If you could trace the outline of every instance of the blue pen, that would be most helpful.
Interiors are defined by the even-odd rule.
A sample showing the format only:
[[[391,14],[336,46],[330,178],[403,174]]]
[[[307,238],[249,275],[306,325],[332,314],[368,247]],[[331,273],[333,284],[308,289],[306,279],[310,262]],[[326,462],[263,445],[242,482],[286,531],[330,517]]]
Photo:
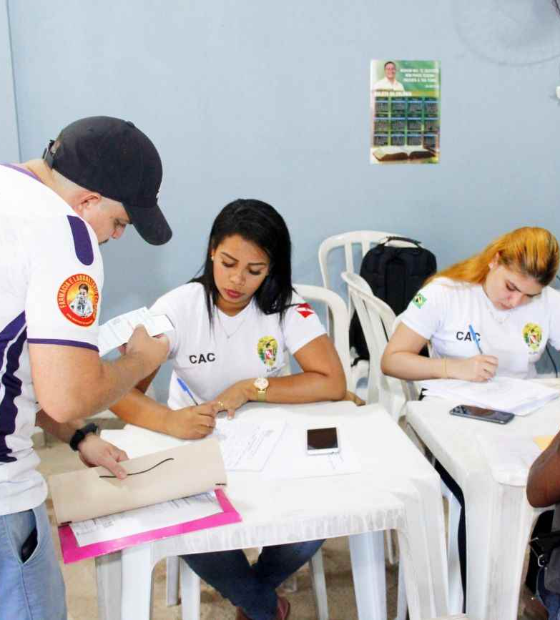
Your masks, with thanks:
[[[485,355],[484,354],[481,348],[479,340],[472,325],[469,325],[469,332],[471,336],[471,337],[476,345],[478,350],[481,355]]]
[[[190,390],[187,385],[181,378],[177,377],[178,384],[179,384],[183,391],[187,393],[190,397],[193,402],[197,407],[198,403]]]

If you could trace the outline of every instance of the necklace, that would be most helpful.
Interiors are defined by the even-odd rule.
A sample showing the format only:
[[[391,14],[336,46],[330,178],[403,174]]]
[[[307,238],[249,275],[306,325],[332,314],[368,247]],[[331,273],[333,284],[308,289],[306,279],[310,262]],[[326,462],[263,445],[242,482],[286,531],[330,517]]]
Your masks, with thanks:
[[[222,329],[228,341],[238,332],[246,321],[249,315],[249,312],[242,312],[244,315],[241,320],[236,321],[230,319],[234,319],[237,317],[227,317],[231,320],[227,323],[235,323],[232,331],[227,331],[226,326],[226,321],[222,319],[222,311],[218,315]]]

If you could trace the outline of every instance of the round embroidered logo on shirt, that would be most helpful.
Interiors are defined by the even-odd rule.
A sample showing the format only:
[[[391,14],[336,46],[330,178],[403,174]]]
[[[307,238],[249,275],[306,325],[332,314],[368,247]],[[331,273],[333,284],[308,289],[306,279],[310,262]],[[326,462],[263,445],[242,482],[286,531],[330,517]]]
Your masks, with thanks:
[[[257,349],[259,357],[264,364],[268,367],[272,367],[275,365],[278,352],[278,343],[276,339],[270,336],[266,336],[259,339]]]
[[[542,341],[542,330],[541,326],[535,323],[527,323],[523,328],[523,338],[528,347],[533,351],[537,351],[539,348]]]
[[[66,279],[59,288],[57,299],[58,306],[64,316],[73,323],[80,326],[87,327],[93,324],[96,320],[99,298],[99,292],[96,282],[89,276],[85,274],[76,274]]]

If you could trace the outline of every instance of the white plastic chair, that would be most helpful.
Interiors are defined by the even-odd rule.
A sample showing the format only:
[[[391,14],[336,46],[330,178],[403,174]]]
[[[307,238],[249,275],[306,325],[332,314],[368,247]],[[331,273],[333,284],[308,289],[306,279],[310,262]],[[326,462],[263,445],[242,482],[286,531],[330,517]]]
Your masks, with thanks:
[[[324,287],[333,291],[334,283],[329,274],[328,262],[330,253],[341,247],[344,251],[345,264],[344,271],[356,274],[354,259],[354,251],[359,249],[361,254],[359,255],[358,270],[365,255],[373,246],[378,244],[390,237],[400,237],[405,236],[401,234],[376,231],[363,230],[344,233],[327,238],[320,245],[318,253],[319,263]],[[368,376],[368,362],[363,360],[351,366],[351,381],[348,385],[350,390],[354,391],[359,380]],[[348,316],[351,320],[354,310],[354,305],[349,293],[347,299]],[[397,241],[391,241],[391,245],[399,247],[414,246],[407,242]]]
[[[380,366],[381,357],[388,340],[400,321],[389,306],[373,294],[367,282],[357,274],[345,272],[340,275],[348,286],[350,295],[358,313],[370,354],[370,368],[368,386],[368,403],[377,395],[381,404],[398,420],[407,401],[417,399],[417,391],[413,382],[406,382],[382,374]],[[458,530],[461,506],[458,501],[442,481],[442,494],[448,503],[448,563],[449,585],[449,608],[451,612],[458,613],[462,610],[464,597],[461,580],[458,543]],[[403,620],[406,616],[406,599],[402,570],[399,574],[399,588],[397,620]]]
[[[331,318],[332,338],[342,363],[347,382],[350,382],[349,321],[346,305],[343,299],[334,292],[319,286],[298,284],[293,286],[299,295],[307,301],[324,304]],[[178,589],[180,585],[182,605],[182,620],[198,620],[200,613],[200,578],[188,566],[185,562],[180,562],[178,557],[168,557],[167,562],[167,589],[166,598],[168,606],[178,605]],[[310,561],[309,565],[318,620],[328,620],[328,606],[325,576],[321,549],[320,548]]]
[[[410,397],[408,386],[401,380],[386,376],[381,372],[380,363],[385,347],[392,332],[396,318],[394,312],[388,305],[373,294],[369,285],[362,277],[354,273],[344,272],[340,275],[348,286],[349,293],[360,320],[370,355],[367,403],[378,402],[383,405],[396,421],[401,417],[405,403]]]

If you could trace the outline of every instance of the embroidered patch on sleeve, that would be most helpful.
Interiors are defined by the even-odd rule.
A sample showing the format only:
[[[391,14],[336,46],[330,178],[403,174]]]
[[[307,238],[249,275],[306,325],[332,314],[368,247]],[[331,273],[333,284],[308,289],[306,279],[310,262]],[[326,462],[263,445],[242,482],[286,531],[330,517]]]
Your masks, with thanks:
[[[420,310],[427,300],[421,293],[418,293],[413,299],[413,304],[417,306]]]
[[[68,320],[77,325],[85,327],[92,325],[95,321],[97,314],[99,298],[99,292],[96,282],[89,276],[85,274],[76,274],[66,279],[59,288],[57,298],[58,306],[62,313]]]
[[[311,315],[315,314],[314,311],[310,305],[310,304],[306,303],[302,303],[296,306],[296,311],[304,318],[306,318]]]

